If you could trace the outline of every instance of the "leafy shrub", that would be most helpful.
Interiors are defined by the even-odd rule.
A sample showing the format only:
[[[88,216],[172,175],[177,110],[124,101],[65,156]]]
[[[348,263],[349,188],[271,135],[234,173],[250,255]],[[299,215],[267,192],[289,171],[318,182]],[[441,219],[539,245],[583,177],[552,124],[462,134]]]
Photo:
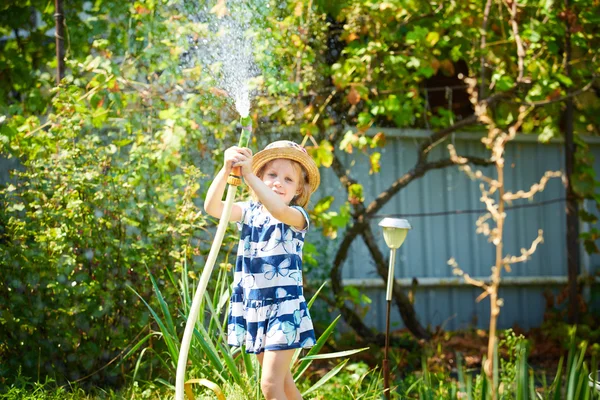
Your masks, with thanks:
[[[167,269],[180,270],[183,262],[201,258],[211,241],[204,214],[198,209],[202,190],[199,180],[213,171],[213,159],[220,157],[223,138],[235,125],[222,127],[215,133],[219,118],[226,116],[221,103],[206,98],[199,107],[198,94],[171,93],[168,89],[180,75],[177,54],[169,53],[171,43],[165,41],[138,50],[140,57],[113,62],[108,56],[90,56],[83,62],[67,60],[72,72],[47,98],[51,105],[44,115],[28,115],[27,103],[11,106],[11,116],[0,116],[0,155],[18,161],[19,167],[12,171],[11,181],[0,187],[0,264],[2,272],[0,283],[0,378],[14,375],[20,366],[23,375],[40,379],[47,375],[60,383],[89,377],[89,382],[115,383],[119,373],[129,371],[128,364],[123,364],[120,371],[114,369],[117,360],[152,324],[146,308],[126,286],[132,285],[146,298],[151,299],[152,288],[146,272],[151,271],[160,286],[164,285]],[[154,26],[140,22],[136,34],[143,36],[153,29],[155,34],[166,31],[165,25]],[[151,19],[152,15],[136,14],[135,19]],[[160,64],[160,77],[154,73]]]
[[[48,375],[58,381],[76,380],[105,366],[150,324],[146,309],[125,285],[133,285],[151,298],[151,286],[147,276],[147,267],[162,282],[166,269],[178,268],[183,260],[200,253],[205,219],[194,202],[202,173],[189,159],[180,161],[180,168],[175,168],[171,160],[176,150],[165,148],[165,130],[149,135],[138,129],[131,134],[119,129],[93,130],[99,109],[79,100],[86,92],[75,86],[65,86],[54,100],[54,107],[61,113],[49,117],[50,129],[40,129],[36,118],[13,118],[8,126],[10,153],[18,155],[24,168],[14,171],[12,183],[0,190],[0,218],[4,227],[0,249],[3,277],[0,287],[0,323],[4,333],[0,356],[4,374],[22,367],[24,375],[37,377]],[[96,374],[97,379],[113,376],[115,372],[108,369]]]

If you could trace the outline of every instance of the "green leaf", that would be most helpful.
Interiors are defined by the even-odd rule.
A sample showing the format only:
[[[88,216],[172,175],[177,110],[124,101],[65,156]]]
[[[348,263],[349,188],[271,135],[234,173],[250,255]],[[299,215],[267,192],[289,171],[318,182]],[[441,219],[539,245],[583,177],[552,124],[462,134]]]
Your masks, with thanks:
[[[567,87],[571,87],[573,84],[573,83],[572,79],[567,76],[560,73],[556,73],[555,76],[558,80],[560,82],[565,86]]]
[[[407,65],[407,67],[416,69],[420,67],[421,63],[420,59],[419,59],[415,57],[410,57],[410,58],[406,65]]]
[[[331,206],[335,198],[332,196],[327,196],[321,199],[320,199],[318,203],[314,206],[314,211],[316,214],[320,214],[326,212]]]
[[[303,357],[300,361],[308,360],[325,359],[337,358],[342,357],[346,357],[369,349],[369,347],[365,347],[365,348],[356,349],[338,352],[333,353],[329,353],[314,355]]]
[[[178,108],[167,108],[169,109],[161,110],[159,113],[159,118],[162,120],[168,120],[175,119],[178,112]]]
[[[8,211],[20,211],[24,210],[25,206],[23,203],[16,203],[18,204],[14,204],[8,207],[7,208]]]
[[[541,143],[546,143],[548,142],[558,134],[557,130],[556,129],[553,125],[545,125],[543,128],[542,132],[538,135],[538,141]]]
[[[511,89],[514,85],[514,81],[511,76],[507,75],[502,75],[496,82],[496,86],[498,90],[502,91],[506,91]]]

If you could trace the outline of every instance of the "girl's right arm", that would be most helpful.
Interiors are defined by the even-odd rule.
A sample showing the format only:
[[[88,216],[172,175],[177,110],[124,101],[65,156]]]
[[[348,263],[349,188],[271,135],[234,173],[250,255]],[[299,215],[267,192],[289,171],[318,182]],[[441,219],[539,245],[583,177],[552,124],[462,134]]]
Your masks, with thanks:
[[[210,215],[216,218],[221,218],[224,207],[223,195],[227,184],[227,179],[233,167],[240,160],[245,158],[248,149],[243,149],[235,146],[226,150],[225,155],[224,165],[221,170],[217,173],[208,190],[205,198],[204,207],[205,211]],[[235,202],[232,207],[230,219],[231,222],[235,222],[241,220],[242,216],[242,209]]]

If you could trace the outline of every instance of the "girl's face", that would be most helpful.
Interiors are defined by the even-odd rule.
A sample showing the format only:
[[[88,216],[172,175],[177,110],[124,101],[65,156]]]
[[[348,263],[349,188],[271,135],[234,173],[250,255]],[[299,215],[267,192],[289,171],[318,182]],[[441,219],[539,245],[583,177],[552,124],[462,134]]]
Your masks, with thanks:
[[[300,187],[300,171],[294,166],[293,161],[286,159],[277,159],[268,163],[265,167],[264,172],[261,178],[266,185],[283,199],[285,203],[289,205],[293,198],[298,194]]]

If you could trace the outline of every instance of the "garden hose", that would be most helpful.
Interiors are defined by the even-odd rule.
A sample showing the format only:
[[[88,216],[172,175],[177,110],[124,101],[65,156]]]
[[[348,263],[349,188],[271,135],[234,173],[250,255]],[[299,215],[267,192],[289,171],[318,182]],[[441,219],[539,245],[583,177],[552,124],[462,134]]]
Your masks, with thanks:
[[[176,376],[176,400],[184,400],[184,393],[185,375],[187,364],[189,350],[194,329],[199,313],[200,306],[217,257],[220,250],[224,234],[228,225],[235,196],[237,192],[237,186],[241,184],[241,171],[240,167],[235,167],[229,176],[227,181],[229,185],[224,206],[213,243],[211,248],[195,294],[193,300],[187,320],[180,348]],[[250,116],[240,118],[240,122],[242,126],[241,136],[238,145],[240,147],[247,147],[251,135],[252,127],[252,121]]]

